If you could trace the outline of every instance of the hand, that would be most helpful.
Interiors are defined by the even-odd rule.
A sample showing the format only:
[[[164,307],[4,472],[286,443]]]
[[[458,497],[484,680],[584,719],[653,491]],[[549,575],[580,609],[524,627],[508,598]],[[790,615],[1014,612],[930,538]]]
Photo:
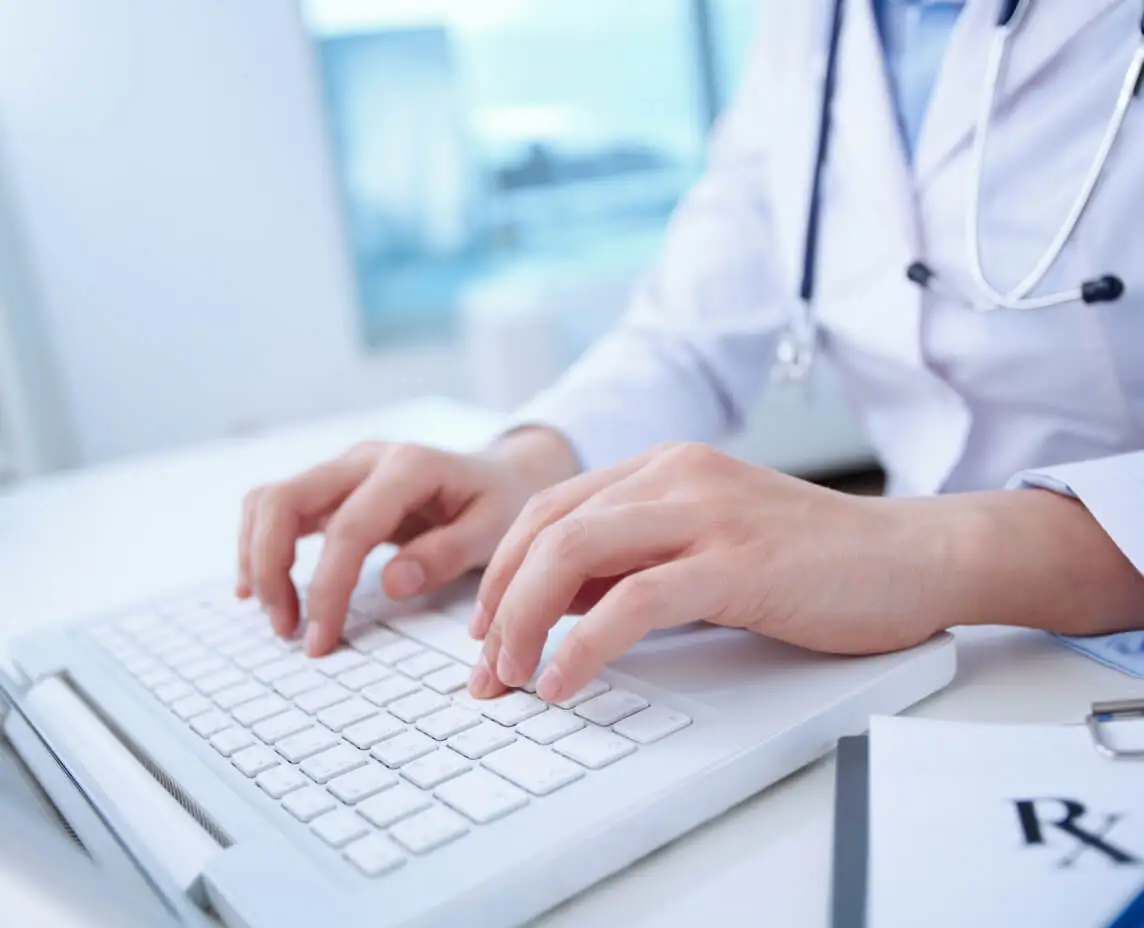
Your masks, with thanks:
[[[589,610],[569,633],[537,682],[540,697],[555,702],[572,694],[651,630],[700,620],[753,631],[818,651],[859,654],[896,650],[920,643],[942,628],[946,615],[931,605],[945,567],[946,537],[929,501],[901,501],[851,497],[735,460],[703,445],[679,445],[662,448],[611,469],[582,475],[534,497],[498,547],[481,584],[474,634],[486,643],[469,688],[480,698],[525,684],[535,671],[550,628],[578,602]]]
[[[255,595],[264,603],[276,633],[287,637],[296,631],[300,613],[298,596],[290,576],[298,539],[322,531],[326,541],[308,593],[307,651],[313,656],[329,652],[340,638],[351,596],[368,553],[385,542],[401,548],[384,569],[382,580],[387,595],[399,600],[426,593],[488,562],[497,543],[532,493],[576,472],[577,466],[569,445],[553,431],[530,429],[515,433],[482,455],[464,456],[408,445],[366,443],[293,479],[251,491],[245,499],[239,539],[237,595],[243,599]]]

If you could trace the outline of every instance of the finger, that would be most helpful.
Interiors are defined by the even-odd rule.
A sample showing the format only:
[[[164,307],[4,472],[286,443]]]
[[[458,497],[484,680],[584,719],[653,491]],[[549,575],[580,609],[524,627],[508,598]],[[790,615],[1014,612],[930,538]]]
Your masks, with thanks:
[[[574,509],[572,514],[582,514],[605,511],[612,506],[644,502],[664,496],[655,469],[645,465],[655,460],[655,454],[651,453],[633,462],[638,465],[635,471],[605,486]],[[499,608],[487,618],[478,599],[477,616],[485,622],[485,646],[482,651],[483,660],[474,671],[470,681],[470,690],[475,694],[482,692],[491,693],[503,685],[496,672],[499,662],[502,639],[500,613]],[[540,537],[546,528],[535,536]]]
[[[571,629],[542,673],[537,684],[537,694],[547,702],[558,702],[574,694],[596,677],[605,666],[618,658],[654,629],[673,627],[708,618],[718,612],[721,592],[712,563],[700,558],[685,558],[635,573],[619,583]]]
[[[272,625],[279,635],[292,635],[297,626],[299,613],[297,595],[290,576],[297,540],[317,530],[323,516],[349,494],[369,472],[369,460],[365,456],[352,452],[277,485],[265,488],[259,493],[253,513],[249,551],[250,569],[254,590],[269,613]]]
[[[477,598],[477,610],[469,630],[475,639],[485,637],[504,593],[537,535],[550,524],[565,516],[601,490],[624,479],[645,465],[647,454],[612,467],[582,474],[533,496],[498,545],[482,578]]]
[[[500,519],[492,499],[484,498],[448,525],[426,531],[407,543],[385,567],[382,577],[384,590],[392,599],[401,600],[438,588],[487,563],[495,547]]]
[[[253,593],[251,548],[255,514],[258,499],[262,491],[260,487],[248,492],[243,500],[238,542],[238,566],[235,593],[238,598],[247,600]]]
[[[309,588],[308,603],[307,651],[313,656],[327,653],[336,645],[344,625],[350,598],[358,582],[365,559],[374,548],[389,540],[408,514],[426,504],[440,489],[441,481],[435,456],[416,449],[399,447],[383,458],[366,480],[351,493],[327,524],[323,549]]]
[[[549,631],[569,610],[579,591],[590,581],[620,575],[677,557],[695,539],[694,519],[691,508],[679,503],[641,502],[590,512],[578,510],[541,531],[503,596],[493,624],[497,631],[494,641],[486,641],[486,659],[496,678],[508,687],[518,687],[526,683],[536,669]],[[491,648],[499,643],[498,654],[491,654]]]

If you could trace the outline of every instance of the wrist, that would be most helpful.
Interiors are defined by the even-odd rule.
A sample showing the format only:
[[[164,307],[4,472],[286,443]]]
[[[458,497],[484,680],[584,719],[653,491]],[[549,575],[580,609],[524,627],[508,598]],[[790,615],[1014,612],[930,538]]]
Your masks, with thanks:
[[[1077,635],[1104,634],[1128,628],[1139,621],[1144,594],[1144,580],[1081,502],[1044,489],[955,495],[938,501],[946,505],[949,568],[946,580],[947,607],[943,611],[950,625],[1011,625]]]
[[[581,469],[577,456],[570,442],[558,430],[540,426],[526,426],[510,432],[498,439],[481,454],[487,459],[509,465],[530,495],[574,477]]]

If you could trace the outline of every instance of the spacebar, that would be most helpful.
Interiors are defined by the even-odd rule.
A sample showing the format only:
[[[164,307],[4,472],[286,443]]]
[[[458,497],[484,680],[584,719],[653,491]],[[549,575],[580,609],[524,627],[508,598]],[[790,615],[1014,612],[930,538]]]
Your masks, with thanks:
[[[466,628],[458,622],[437,614],[423,614],[415,616],[387,619],[386,624],[395,631],[426,646],[443,653],[471,667],[477,662],[482,650],[481,643],[470,638]]]

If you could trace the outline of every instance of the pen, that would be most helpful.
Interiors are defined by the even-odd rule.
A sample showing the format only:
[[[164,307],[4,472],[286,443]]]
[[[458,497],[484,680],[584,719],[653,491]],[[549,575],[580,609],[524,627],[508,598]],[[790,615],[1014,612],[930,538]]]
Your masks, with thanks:
[[[1140,891],[1107,928],[1144,928],[1144,891]]]

